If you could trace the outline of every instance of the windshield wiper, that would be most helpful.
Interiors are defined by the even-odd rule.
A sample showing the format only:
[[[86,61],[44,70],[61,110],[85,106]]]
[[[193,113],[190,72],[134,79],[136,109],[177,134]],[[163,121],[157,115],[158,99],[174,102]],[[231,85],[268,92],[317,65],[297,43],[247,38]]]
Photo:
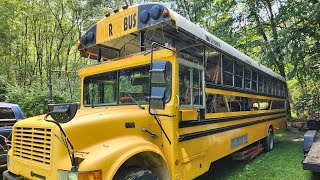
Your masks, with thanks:
[[[128,93],[128,95],[140,108],[144,110],[146,108],[144,107],[132,97],[131,93]]]

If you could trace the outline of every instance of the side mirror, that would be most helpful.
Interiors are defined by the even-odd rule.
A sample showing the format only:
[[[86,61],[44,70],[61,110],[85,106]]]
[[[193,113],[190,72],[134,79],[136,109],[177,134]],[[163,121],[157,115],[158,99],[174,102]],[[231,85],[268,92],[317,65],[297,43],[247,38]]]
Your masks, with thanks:
[[[150,90],[149,105],[149,109],[165,109],[166,94],[167,88],[168,83],[171,83],[171,81],[168,82],[168,78],[169,79],[171,80],[171,76],[172,72],[171,63],[167,61],[161,60],[156,60],[151,63],[150,77]]]
[[[149,105],[151,109],[164,109],[165,107],[165,100],[166,88],[164,87],[151,87],[151,95],[149,99]]]
[[[60,123],[66,123],[73,119],[76,114],[79,107],[79,104],[77,103],[71,103],[67,104],[48,104],[49,113],[52,118],[56,121]]]
[[[161,60],[155,60],[157,61],[153,61],[151,67],[153,68],[150,71],[151,79],[151,83],[154,84],[166,84],[168,76],[169,77],[171,78],[171,63],[167,61]]]

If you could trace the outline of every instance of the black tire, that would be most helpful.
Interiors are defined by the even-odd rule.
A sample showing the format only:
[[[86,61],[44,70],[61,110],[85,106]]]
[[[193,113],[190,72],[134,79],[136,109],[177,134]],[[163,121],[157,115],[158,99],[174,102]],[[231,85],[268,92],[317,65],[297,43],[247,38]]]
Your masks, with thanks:
[[[268,136],[265,138],[264,138],[263,142],[264,150],[265,152],[269,152],[273,150],[274,146],[274,133],[272,129],[273,128],[269,128],[268,132]]]
[[[134,168],[134,169],[129,168],[127,169],[122,171],[120,175],[113,179],[116,180],[159,180],[159,179],[151,170],[147,170]]]
[[[320,173],[318,172],[312,172],[312,178],[310,179],[315,180],[320,180]]]

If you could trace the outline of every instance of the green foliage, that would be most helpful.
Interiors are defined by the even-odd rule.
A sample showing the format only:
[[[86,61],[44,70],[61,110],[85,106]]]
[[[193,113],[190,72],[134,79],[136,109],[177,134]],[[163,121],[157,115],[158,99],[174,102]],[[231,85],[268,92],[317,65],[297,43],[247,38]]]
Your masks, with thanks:
[[[14,103],[19,105],[23,111],[26,117],[31,117],[37,115],[44,114],[48,112],[48,108],[47,107],[48,103],[57,103],[74,102],[80,98],[80,91],[78,87],[76,91],[72,90],[72,100],[71,95],[69,89],[68,90],[69,85],[67,80],[61,80],[60,78],[59,82],[54,82],[60,86],[54,86],[53,95],[53,100],[52,102],[49,100],[48,91],[42,87],[41,87],[40,83],[28,86],[22,87],[24,86],[16,86],[8,85],[6,90],[7,90],[5,97],[6,102]],[[65,88],[59,88],[63,86]],[[41,81],[36,81],[39,82]]]
[[[25,116],[28,117],[40,114],[44,114],[45,113],[47,108],[48,98],[47,94],[45,94],[37,87],[18,87],[20,86],[15,87],[11,86],[13,87],[10,87],[8,92],[6,95],[6,101],[11,103],[15,103],[19,105],[23,111]]]
[[[0,28],[0,46],[4,47],[5,46],[10,46],[10,42],[15,39],[16,33],[11,31],[10,25],[14,19],[13,19],[15,15],[16,6],[14,1],[6,0],[0,0],[0,15],[1,13],[0,20],[1,23]],[[4,52],[4,49],[0,48],[0,53]]]
[[[214,1],[196,0],[185,1],[179,0],[165,1],[168,5],[182,15],[238,49],[276,71],[286,78],[289,84],[289,93],[293,112],[303,115],[320,111],[314,107],[317,103],[315,89],[319,89],[320,67],[320,42],[320,29],[319,25],[320,13],[320,2],[313,0],[264,0],[260,1],[250,0],[218,0]],[[46,104],[39,101],[48,101],[48,86],[49,70],[72,71],[92,63],[85,59],[81,58],[75,45],[82,33],[102,18],[104,14],[124,5],[124,1],[114,0],[110,1],[94,0],[50,0],[40,1],[0,0],[0,101],[8,101],[21,102],[32,101],[29,106],[25,105],[27,111],[35,111],[29,115],[39,114],[45,111],[38,108],[34,103]],[[79,80],[77,76],[69,76],[69,81],[65,74],[54,74],[53,89],[58,101],[79,101]],[[144,0],[129,0],[129,5],[146,2]],[[40,93],[33,95],[29,90]],[[25,94],[28,100],[22,100]],[[13,97],[20,97],[19,101]]]
[[[5,101],[5,95],[7,92],[7,86],[8,86],[6,82],[6,78],[4,76],[0,76],[0,102],[3,101]]]
[[[293,112],[296,113],[297,117],[300,118],[307,119],[307,118],[311,119],[318,118],[320,110],[320,99],[319,82],[315,82],[309,81],[308,83],[304,84],[299,84],[300,80],[293,79],[288,81],[288,85],[290,90],[291,90],[291,94],[292,104],[291,102]]]

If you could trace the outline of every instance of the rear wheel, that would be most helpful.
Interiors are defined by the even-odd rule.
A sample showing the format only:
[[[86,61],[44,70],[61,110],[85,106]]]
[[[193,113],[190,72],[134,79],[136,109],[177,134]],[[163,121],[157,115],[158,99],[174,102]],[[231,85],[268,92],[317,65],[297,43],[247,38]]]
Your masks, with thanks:
[[[269,128],[268,132],[268,136],[265,138],[263,143],[265,152],[268,152],[273,150],[274,146],[274,133],[272,129],[273,128]]]
[[[159,180],[159,178],[150,170],[141,169],[137,168],[129,168],[125,170],[124,170],[118,175],[113,179],[115,180]]]

